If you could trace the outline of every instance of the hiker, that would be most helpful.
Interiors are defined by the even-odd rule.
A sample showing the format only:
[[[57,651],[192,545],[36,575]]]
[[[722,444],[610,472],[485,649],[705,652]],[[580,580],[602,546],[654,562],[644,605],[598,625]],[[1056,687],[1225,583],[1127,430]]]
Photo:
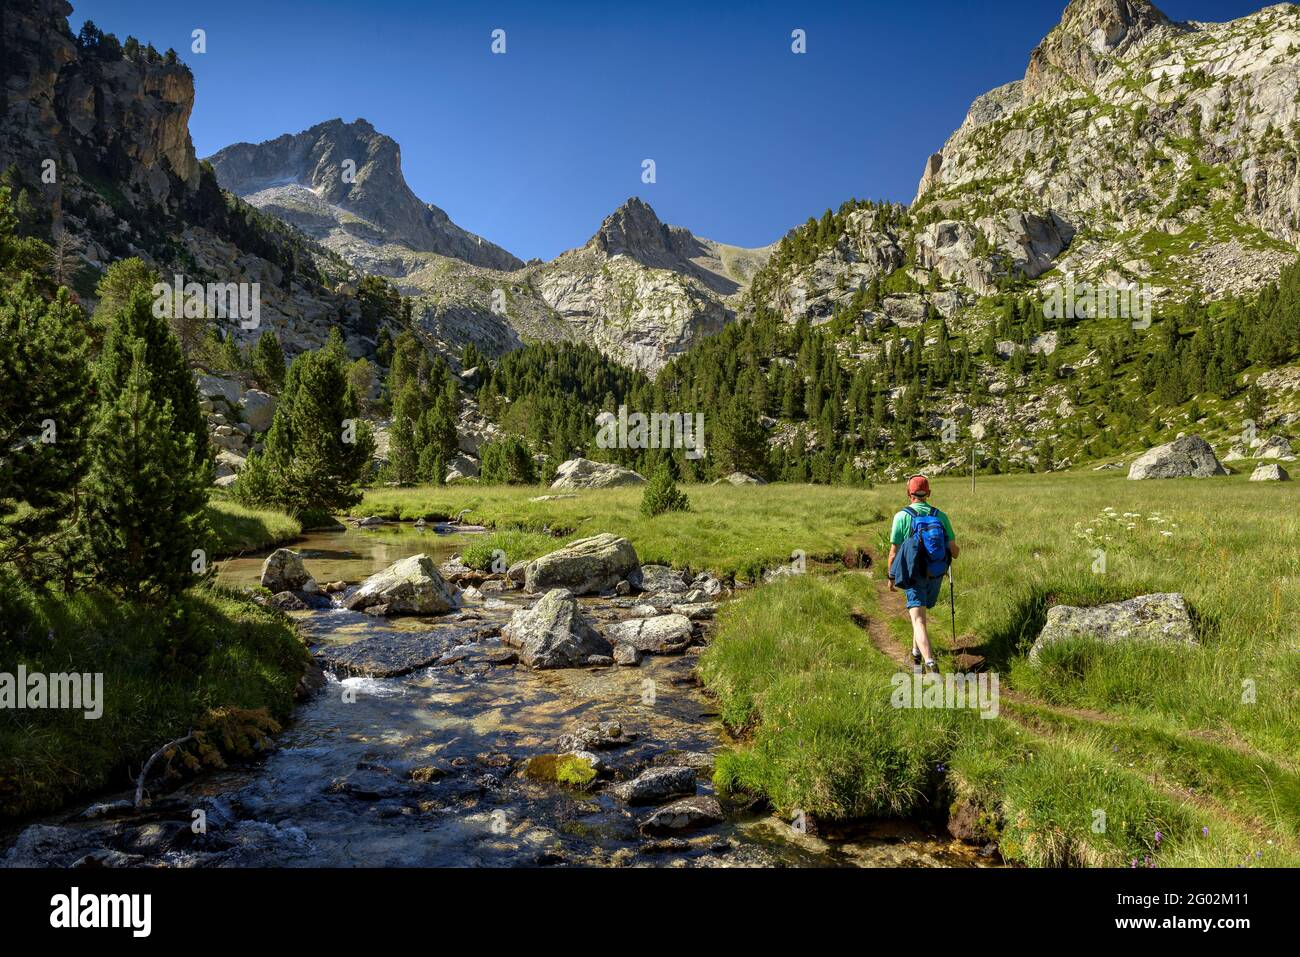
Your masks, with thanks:
[[[927,671],[938,672],[927,631],[927,609],[934,607],[939,598],[944,573],[960,552],[948,516],[927,501],[931,491],[927,477],[919,474],[910,478],[907,487],[910,504],[895,515],[891,531],[888,570],[889,587],[891,591],[899,587],[905,588],[907,607],[913,628],[913,644],[911,654],[914,665],[919,668],[923,660]]]

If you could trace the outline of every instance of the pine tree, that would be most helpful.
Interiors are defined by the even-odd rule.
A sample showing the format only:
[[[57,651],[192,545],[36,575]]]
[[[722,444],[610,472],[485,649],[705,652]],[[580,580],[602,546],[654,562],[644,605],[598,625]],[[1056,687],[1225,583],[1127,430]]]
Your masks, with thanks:
[[[758,421],[758,415],[750,397],[738,395],[723,408],[708,444],[709,453],[713,461],[715,471],[720,475],[726,475],[737,471],[760,475],[766,470],[766,443],[762,428]]]
[[[165,318],[154,316],[152,293],[140,284],[127,291],[125,300],[106,318],[109,324],[97,368],[97,378],[101,402],[111,403],[127,378],[134,359],[135,342],[142,342],[145,347],[145,361],[154,398],[159,405],[169,407],[175,430],[193,437],[190,447],[195,467],[207,470],[210,461],[206,422],[199,405],[199,399],[194,380],[176,337]]]
[[[237,499],[248,504],[271,504],[282,508],[297,516],[312,516],[347,509],[361,500],[360,483],[368,476],[375,443],[368,425],[360,418],[356,398],[347,380],[347,356],[336,328],[325,348],[299,355],[287,370],[286,381],[263,452],[250,456],[233,489]]]
[[[418,479],[421,445],[417,436],[417,423],[419,419],[421,396],[416,382],[413,377],[406,382],[394,400],[389,445],[389,466],[393,480],[403,484],[414,483]]]
[[[193,435],[173,427],[174,417],[167,400],[159,401],[153,391],[145,341],[137,339],[132,345],[132,362],[121,388],[100,406],[90,440],[90,473],[86,483],[83,528],[98,582],[124,596],[157,603],[177,594],[194,581],[203,565],[194,550],[206,548],[208,533],[204,512],[207,497],[206,484],[194,465]]]
[[[269,391],[278,393],[284,386],[286,367],[284,353],[273,330],[267,329],[259,337],[253,351],[252,360],[252,370],[259,383]]]
[[[64,288],[51,303],[44,300],[30,276],[0,286],[0,381],[6,385],[0,392],[0,562],[11,563],[29,578],[49,577],[37,555],[75,510],[73,497],[86,469],[85,443],[90,423],[92,393],[85,319]]]
[[[527,445],[518,436],[507,436],[500,440],[487,443],[481,448],[481,481],[490,484],[534,484],[537,480],[535,466]]]
[[[690,510],[689,498],[676,486],[672,470],[669,464],[671,456],[657,467],[644,492],[640,508],[642,515],[649,518],[668,512],[680,511],[684,512]]]

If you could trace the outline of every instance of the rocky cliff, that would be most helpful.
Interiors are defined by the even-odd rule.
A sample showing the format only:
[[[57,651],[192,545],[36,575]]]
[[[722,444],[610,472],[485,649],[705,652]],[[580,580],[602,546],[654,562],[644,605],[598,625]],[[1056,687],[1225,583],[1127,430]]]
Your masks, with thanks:
[[[187,127],[194,100],[194,85],[189,69],[172,56],[162,57],[146,48],[129,57],[106,46],[82,48],[71,34],[66,19],[73,7],[64,0],[33,0],[8,5],[4,13],[4,105],[0,120],[0,168],[18,163],[56,209],[61,198],[58,181],[51,183],[42,161],[54,160],[53,173],[105,177],[134,203],[177,208],[185,196],[199,187],[199,169]]]
[[[973,286],[986,288],[1002,274],[1035,278],[1054,268],[1117,283],[1146,281],[1181,295],[1194,287],[1211,296],[1252,290],[1276,276],[1300,243],[1300,168],[1297,139],[1300,116],[1300,7],[1277,5],[1229,23],[1174,23],[1146,0],[1072,0],[1057,27],[1033,51],[1024,77],[976,100],[962,125],[926,164],[912,213],[942,233],[982,231],[993,249],[984,257],[957,256],[979,276]],[[1020,230],[1021,219],[1038,229]]]
[[[383,251],[390,244],[410,250],[440,254],[483,267],[509,271],[524,265],[507,251],[454,224],[444,211],[415,197],[402,174],[400,148],[392,138],[378,132],[364,118],[348,124],[336,119],[259,144],[235,143],[208,158],[222,186],[289,223],[372,272],[397,271],[398,265],[385,259],[401,260],[402,250]]]
[[[260,284],[260,326],[252,330],[224,321],[222,330],[246,345],[268,328],[276,331],[288,355],[323,344],[331,328],[341,326],[355,355],[371,347],[357,328],[359,309],[348,282],[356,277],[342,260],[220,190],[210,169],[197,160],[187,127],[195,96],[192,74],[172,50],[161,54],[150,45],[87,30],[74,38],[67,19],[73,8],[64,0],[27,0],[6,5],[3,18],[4,106],[0,118],[0,167],[17,187],[36,199],[43,238],[60,237],[66,246],[64,280],[92,305],[96,280],[111,261],[137,255],[169,278],[181,273],[186,281]]]
[[[882,226],[877,208],[856,209],[811,262],[776,256],[772,268],[755,283],[756,304],[779,309],[789,317],[827,317],[873,279],[883,282],[891,310],[918,313],[929,303],[948,315],[1008,289],[1030,290],[1059,283],[1064,276],[1117,286],[1148,284],[1157,300],[1185,298],[1193,289],[1210,298],[1252,292],[1273,279],[1296,256],[1300,227],[1300,6],[1276,5],[1230,23],[1174,23],[1147,0],[1071,0],[1057,25],[1032,52],[1023,77],[976,98],[961,126],[924,165],[915,201]]]

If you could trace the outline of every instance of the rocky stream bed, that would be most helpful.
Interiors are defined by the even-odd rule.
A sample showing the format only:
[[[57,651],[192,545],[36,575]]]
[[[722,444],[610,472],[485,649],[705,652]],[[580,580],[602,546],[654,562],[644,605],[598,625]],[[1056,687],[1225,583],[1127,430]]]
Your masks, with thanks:
[[[984,863],[969,847],[905,822],[870,822],[816,835],[802,832],[755,803],[718,799],[710,782],[714,755],[723,745],[724,732],[694,673],[698,653],[708,641],[712,610],[729,592],[711,579],[687,582],[669,569],[646,568],[637,588],[574,597],[561,611],[591,630],[593,658],[579,665],[537,667],[537,646],[501,638],[553,598],[498,575],[487,577],[457,569],[450,542],[436,530],[387,527],[309,533],[292,547],[319,582],[347,582],[346,591],[309,596],[316,607],[290,612],[320,666],[319,688],[299,708],[264,761],[201,775],[135,812],[126,793],[27,824],[0,837],[0,866],[442,866],[633,865],[676,866],[972,866]],[[392,617],[345,608],[364,578],[419,553],[438,563],[457,606],[441,614]],[[234,586],[259,583],[265,555],[228,560],[220,580]]]

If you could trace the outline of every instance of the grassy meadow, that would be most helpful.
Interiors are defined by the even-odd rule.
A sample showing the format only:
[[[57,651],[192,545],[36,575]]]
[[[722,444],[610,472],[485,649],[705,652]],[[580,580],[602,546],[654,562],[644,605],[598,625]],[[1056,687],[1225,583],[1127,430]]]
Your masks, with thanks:
[[[582,491],[574,498],[532,502],[544,489],[468,486],[372,491],[356,512],[395,518],[444,518],[469,508],[467,520],[492,526],[495,535],[472,545],[479,560],[499,546],[513,561],[552,549],[557,541],[609,530],[629,537],[642,559],[751,580],[802,551],[811,573],[749,590],[725,608],[700,668],[735,742],[718,763],[717,786],[764,795],[782,812],[801,810],[826,819],[908,814],[942,821],[958,811],[999,843],[1007,859],[1034,865],[1175,865],[1300,864],[1300,670],[1295,623],[1300,619],[1300,531],[1295,484],[1248,483],[1243,475],[1216,479],[1130,482],[1120,472],[997,477],[935,479],[933,502],[951,515],[963,553],[956,565],[956,629],[960,651],[978,653],[1001,681],[1001,717],[987,721],[971,711],[895,709],[888,702],[896,666],[870,639],[862,617],[887,620],[889,637],[902,649],[910,640],[910,626],[880,609],[881,562],[867,574],[839,569],[834,562],[847,548],[863,547],[884,558],[890,517],[906,502],[899,486],[861,489],[779,485],[740,488],[685,486],[693,511],[645,519],[639,513],[640,488]],[[1094,604],[1162,590],[1182,592],[1197,617],[1196,647],[1110,646],[1078,640],[1052,646],[1034,666],[1024,657],[1053,603]],[[946,591],[932,618],[931,637],[947,670],[953,665]],[[1105,811],[1107,826],[1097,831],[1096,811]]]
[[[887,497],[878,492],[859,492],[822,486],[780,485],[748,487],[685,485],[693,510],[645,519],[639,512],[643,486],[583,491],[574,497],[535,503],[529,499],[550,494],[546,488],[463,485],[372,490],[353,512],[396,520],[447,519],[469,509],[464,521],[487,525],[497,531],[533,532],[499,540],[511,563],[554,549],[556,536],[571,539],[608,531],[623,535],[633,543],[643,564],[659,563],[753,581],[766,569],[791,562],[794,551],[801,550],[808,560],[838,558],[847,545],[867,546],[874,540],[875,527],[886,520]]]

